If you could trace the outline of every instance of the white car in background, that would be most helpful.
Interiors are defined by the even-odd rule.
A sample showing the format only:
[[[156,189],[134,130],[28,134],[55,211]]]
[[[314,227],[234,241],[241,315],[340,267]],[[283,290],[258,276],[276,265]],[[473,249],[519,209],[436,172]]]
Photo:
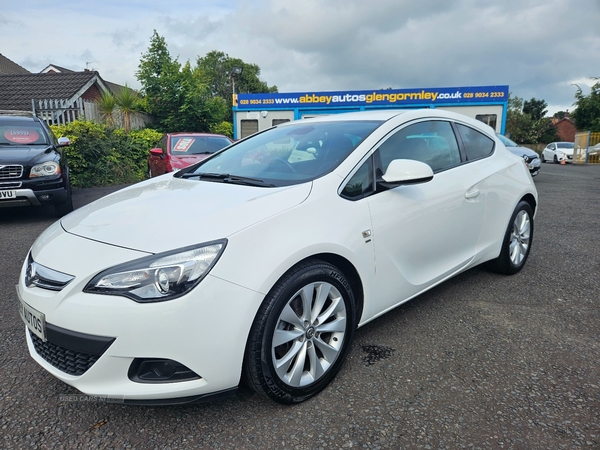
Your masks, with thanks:
[[[567,163],[571,163],[572,161],[574,149],[574,142],[552,142],[547,145],[544,149],[541,154],[541,158],[542,162],[552,161],[555,163],[559,163],[563,161]]]
[[[320,392],[336,375],[350,350],[355,329],[465,270],[484,263],[492,270],[509,275],[521,271],[530,253],[538,195],[526,165],[509,152],[489,126],[465,116],[437,109],[379,111],[341,114],[285,123],[253,135],[189,167],[135,184],[79,209],[52,225],[35,241],[23,265],[17,289],[28,349],[33,359],[54,376],[86,394],[135,403],[181,403],[231,393],[243,382],[259,393],[281,403],[298,403]]]

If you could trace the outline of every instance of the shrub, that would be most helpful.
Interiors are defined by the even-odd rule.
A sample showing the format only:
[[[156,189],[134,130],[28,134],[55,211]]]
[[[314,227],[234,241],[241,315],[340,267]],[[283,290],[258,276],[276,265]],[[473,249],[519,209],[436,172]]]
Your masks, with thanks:
[[[232,123],[225,121],[210,127],[211,132],[216,134],[220,134],[233,138],[233,127]]]
[[[121,129],[109,128],[102,124],[88,121],[75,121],[69,124],[50,126],[58,137],[68,137],[72,143],[66,149],[72,186],[79,188],[138,182],[144,179],[146,173],[148,152],[161,137],[161,133],[151,129],[136,130],[127,134]]]

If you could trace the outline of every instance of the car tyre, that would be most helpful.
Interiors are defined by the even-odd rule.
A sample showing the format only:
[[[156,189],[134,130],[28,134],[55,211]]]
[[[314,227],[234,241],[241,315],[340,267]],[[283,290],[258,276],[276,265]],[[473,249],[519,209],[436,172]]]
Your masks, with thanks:
[[[248,340],[244,362],[244,380],[248,386],[263,396],[284,404],[299,403],[317,394],[327,386],[339,371],[350,349],[356,326],[356,303],[354,293],[345,275],[334,265],[318,260],[308,260],[292,268],[276,283],[263,302],[254,320]]]
[[[546,163],[546,160],[544,155],[543,153],[539,156],[541,157],[541,161],[542,163]]]
[[[554,164],[559,164],[559,161],[556,155],[555,154],[553,160]]]
[[[532,208],[526,201],[520,201],[512,215],[503,240],[501,252],[497,258],[488,262],[486,267],[495,272],[510,275],[517,273],[522,269],[526,262],[530,252],[533,237],[534,225]]]
[[[72,197],[72,190],[70,180],[67,175],[66,188],[67,194],[66,198],[63,202],[57,203],[54,206],[55,216],[62,217],[67,214],[73,211],[74,209]]]

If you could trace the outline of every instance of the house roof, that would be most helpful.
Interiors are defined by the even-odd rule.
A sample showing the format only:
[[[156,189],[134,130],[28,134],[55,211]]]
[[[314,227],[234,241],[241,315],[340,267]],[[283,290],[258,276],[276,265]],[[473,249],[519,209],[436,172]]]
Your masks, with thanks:
[[[0,110],[19,110],[26,111],[31,110],[32,105],[31,100],[52,99],[70,99],[86,90],[95,83],[99,84],[102,89],[107,89],[106,84],[96,71],[85,71],[83,72],[51,73],[45,73],[17,75],[0,75]]]
[[[70,73],[74,72],[74,71],[54,64],[50,64],[39,73],[46,73],[50,72],[59,73],[69,72]]]
[[[26,69],[19,65],[15,63],[0,53],[0,75],[6,75],[17,74],[15,75],[24,74],[29,74],[30,72]]]

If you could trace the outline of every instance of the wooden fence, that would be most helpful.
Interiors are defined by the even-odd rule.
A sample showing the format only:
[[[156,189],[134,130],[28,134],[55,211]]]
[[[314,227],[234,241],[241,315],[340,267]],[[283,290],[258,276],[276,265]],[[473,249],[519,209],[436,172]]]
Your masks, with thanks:
[[[50,125],[61,125],[66,124],[84,117],[84,111],[83,100],[80,98],[74,101],[63,99],[48,99],[36,100],[32,99],[32,106],[33,114],[43,120]]]
[[[32,100],[32,108],[34,115],[45,121],[48,125],[56,125],[67,124],[77,120],[86,120],[102,122],[102,116],[96,103],[92,101],[84,100],[80,98],[76,100],[56,99]],[[152,117],[144,113],[135,112],[131,116],[130,120],[131,124],[131,129],[140,129],[145,127],[153,122]],[[115,126],[123,128],[123,120],[122,115],[117,109],[113,114],[113,118]]]

